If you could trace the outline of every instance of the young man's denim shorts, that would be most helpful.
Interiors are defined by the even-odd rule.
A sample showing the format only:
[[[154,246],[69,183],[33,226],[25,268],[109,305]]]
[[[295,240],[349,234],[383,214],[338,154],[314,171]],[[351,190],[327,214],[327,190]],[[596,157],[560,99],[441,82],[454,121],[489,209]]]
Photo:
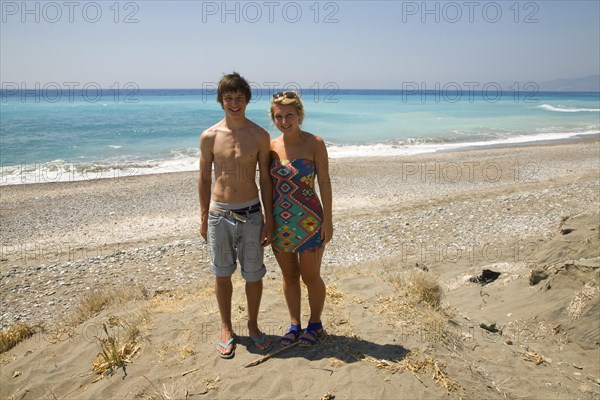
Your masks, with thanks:
[[[252,214],[245,215],[248,221],[242,222],[231,216],[225,216],[209,211],[207,236],[211,255],[211,271],[218,277],[227,277],[233,275],[237,267],[237,262],[239,258],[242,276],[248,282],[260,281],[266,273],[266,268],[263,262],[263,248],[261,244],[261,237],[264,222],[261,210]]]

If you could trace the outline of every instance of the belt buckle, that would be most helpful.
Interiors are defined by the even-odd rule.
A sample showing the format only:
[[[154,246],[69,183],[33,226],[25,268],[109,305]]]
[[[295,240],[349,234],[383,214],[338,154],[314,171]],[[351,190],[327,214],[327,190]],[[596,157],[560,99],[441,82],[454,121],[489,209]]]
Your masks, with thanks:
[[[212,208],[208,210],[210,211],[208,212],[213,212],[218,214],[222,216],[229,216],[239,221],[245,223],[249,219],[231,210],[227,210],[218,208]]]
[[[244,223],[247,222],[248,219],[230,210],[227,210],[227,214],[237,220]]]

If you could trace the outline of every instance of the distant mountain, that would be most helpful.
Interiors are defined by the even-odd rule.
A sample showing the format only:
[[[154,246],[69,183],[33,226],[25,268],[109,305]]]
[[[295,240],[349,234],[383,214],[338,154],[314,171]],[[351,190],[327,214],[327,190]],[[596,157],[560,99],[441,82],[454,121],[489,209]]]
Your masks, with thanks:
[[[569,79],[558,79],[539,83],[539,91],[600,91],[600,74],[598,75],[593,75],[585,77]]]

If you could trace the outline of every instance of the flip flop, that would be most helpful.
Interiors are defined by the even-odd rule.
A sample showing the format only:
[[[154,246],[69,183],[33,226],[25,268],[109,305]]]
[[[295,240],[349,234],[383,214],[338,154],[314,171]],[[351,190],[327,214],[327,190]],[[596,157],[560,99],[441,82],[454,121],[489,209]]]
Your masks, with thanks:
[[[228,353],[222,353],[218,351],[219,354],[221,358],[226,359],[230,359],[234,357],[235,355],[236,345],[236,341],[235,336],[233,336],[225,343],[223,343],[219,340],[216,342],[218,346],[224,349],[225,351],[231,344],[232,346],[231,351]]]
[[[267,352],[272,349],[272,344],[270,341],[267,347],[265,343],[268,339],[267,335],[263,332],[260,338],[257,338],[250,336],[251,340],[253,341],[259,351],[263,352]]]
[[[283,336],[281,337],[280,342],[281,347],[286,347],[296,342],[300,336],[301,332],[300,325],[297,325],[291,324],[289,329],[287,333]]]
[[[303,334],[299,337],[298,341],[300,346],[311,346],[316,344],[321,336],[323,332],[322,322],[316,323],[309,323],[308,327],[304,330]]]

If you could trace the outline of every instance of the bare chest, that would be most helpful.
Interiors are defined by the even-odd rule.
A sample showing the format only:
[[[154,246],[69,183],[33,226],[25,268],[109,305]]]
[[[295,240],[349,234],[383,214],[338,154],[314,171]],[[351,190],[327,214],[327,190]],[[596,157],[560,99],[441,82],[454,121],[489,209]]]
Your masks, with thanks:
[[[257,142],[254,138],[241,135],[223,135],[215,141],[213,151],[216,169],[230,170],[234,167],[238,168],[245,166],[250,166],[254,168],[257,162],[259,150],[259,146]]]

